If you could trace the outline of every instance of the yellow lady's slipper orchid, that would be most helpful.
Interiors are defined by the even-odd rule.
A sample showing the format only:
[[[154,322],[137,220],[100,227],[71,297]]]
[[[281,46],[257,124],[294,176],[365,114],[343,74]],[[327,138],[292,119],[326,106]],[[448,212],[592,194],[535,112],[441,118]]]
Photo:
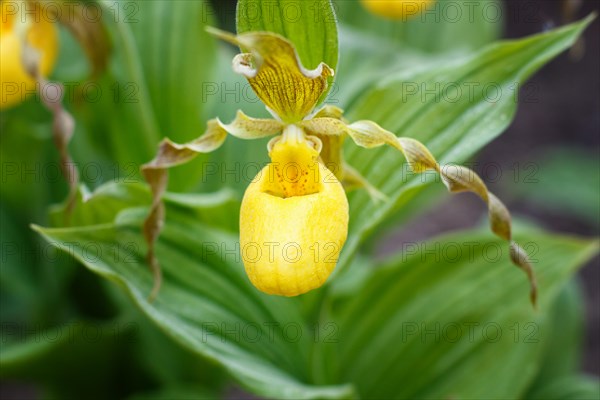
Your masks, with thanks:
[[[361,2],[367,10],[376,15],[387,19],[402,20],[417,16],[430,6],[435,0],[361,0]]]
[[[53,68],[58,52],[58,32],[54,23],[43,16],[37,5],[33,6],[34,13],[28,13],[26,7],[33,7],[24,2],[8,1],[1,1],[0,57],[0,82],[1,88],[0,109],[4,109],[22,102],[29,93],[36,93],[36,82],[34,77],[30,76],[24,68],[22,60],[23,45],[21,40],[26,40],[30,46],[41,53],[41,58],[39,66],[42,76],[47,76]]]
[[[319,160],[320,141],[314,137],[312,144],[300,127],[289,124],[281,138],[277,137],[270,152],[271,162],[257,176],[247,189],[241,206],[240,225],[240,245],[245,268],[252,283],[260,290],[266,293],[287,296],[295,296],[319,287],[325,282],[335,267],[339,254],[346,239],[348,226],[348,204],[343,187],[335,177]],[[313,146],[315,138],[318,147]]]
[[[343,118],[343,111],[330,105],[315,111],[316,105],[327,89],[328,79],[335,72],[323,62],[314,71],[303,68],[293,44],[281,36],[267,32],[248,32],[236,36],[211,28],[211,33],[249,52],[237,55],[233,61],[233,69],[246,77],[258,96],[273,115],[275,119],[253,119],[239,111],[234,121],[226,125],[218,119],[210,120],[204,135],[187,144],[176,144],[167,139],[162,142],[157,157],[142,167],[142,171],[152,190],[153,200],[151,211],[144,224],[144,232],[149,245],[148,260],[155,274],[155,284],[150,298],[156,296],[160,283],[160,270],[154,252],[154,242],[157,238],[164,218],[164,207],[160,199],[167,185],[167,168],[186,162],[200,153],[211,152],[220,146],[229,134],[246,140],[276,135],[268,144],[270,162],[247,188],[242,202],[240,217],[240,247],[245,268],[251,282],[264,293],[288,296],[300,295],[323,285],[333,270],[346,239],[348,227],[348,204],[344,190],[363,186],[375,197],[384,197],[343,160],[341,146],[345,137],[349,137],[359,146],[367,148],[389,145],[403,154],[414,172],[437,171],[450,192],[472,191],[487,203],[491,229],[496,235],[509,242],[511,261],[527,273],[531,285],[530,298],[535,304],[537,292],[535,275],[524,251],[512,240],[510,214],[473,171],[463,167],[445,168],[439,165],[426,147],[415,139],[398,137],[371,121],[346,122]]]

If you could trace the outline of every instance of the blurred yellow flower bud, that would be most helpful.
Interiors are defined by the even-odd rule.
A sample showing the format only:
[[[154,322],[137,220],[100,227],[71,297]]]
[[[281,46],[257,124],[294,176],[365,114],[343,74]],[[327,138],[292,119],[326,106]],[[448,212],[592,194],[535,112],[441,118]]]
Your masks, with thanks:
[[[34,93],[36,89],[35,80],[25,70],[22,63],[22,43],[19,29],[25,29],[26,39],[30,45],[41,53],[40,71],[43,76],[47,76],[51,71],[54,65],[58,51],[58,32],[55,25],[39,11],[39,7],[29,5],[24,2],[10,1],[1,1],[0,55],[0,82],[1,88],[0,109],[4,109],[19,103],[23,101],[29,93]]]
[[[245,269],[252,283],[264,293],[286,296],[295,296],[322,286],[335,267],[341,250],[347,237],[348,221],[348,204],[344,189],[334,175],[319,161],[320,141],[313,137],[306,137],[303,131],[295,125],[288,125],[281,137],[276,137],[270,144],[271,161],[256,177],[246,190],[241,208],[240,221],[240,246]]]
[[[370,12],[378,16],[389,19],[402,20],[410,18],[418,15],[431,5],[436,0],[361,0],[364,7]]]

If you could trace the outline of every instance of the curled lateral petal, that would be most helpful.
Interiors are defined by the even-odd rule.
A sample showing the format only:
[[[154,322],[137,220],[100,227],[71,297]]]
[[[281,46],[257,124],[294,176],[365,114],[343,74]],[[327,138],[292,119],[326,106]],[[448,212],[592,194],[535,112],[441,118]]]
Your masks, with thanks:
[[[245,76],[257,95],[265,105],[283,121],[287,123],[298,122],[311,113],[328,86],[328,78],[334,75],[333,69],[321,62],[315,69],[309,70],[303,66],[292,43],[280,35],[269,32],[248,32],[236,36],[229,33],[212,28],[207,28],[208,32],[222,39],[238,46],[248,52],[237,55],[232,62],[234,71]]]
[[[207,128],[204,134],[198,138],[185,144],[177,144],[166,138],[160,143],[158,152],[155,158],[141,167],[142,174],[150,186],[152,194],[152,203],[150,211],[144,222],[143,230],[145,239],[148,245],[147,261],[154,276],[154,285],[149,297],[151,300],[155,298],[160,288],[162,277],[159,263],[155,254],[155,243],[160,233],[165,217],[165,210],[161,198],[167,187],[168,179],[168,168],[183,164],[195,158],[198,154],[211,152],[219,148],[224,142],[228,133],[242,139],[256,139],[276,134],[280,132],[283,126],[281,122],[267,119],[255,119],[249,117],[239,110],[235,119],[229,124],[224,124],[217,119],[210,120],[207,124]]]
[[[279,121],[271,119],[261,119],[251,118],[245,115],[242,111],[238,110],[234,121],[228,124],[223,124],[218,118],[219,125],[231,135],[241,139],[256,139],[271,136],[281,132],[285,125]]]
[[[33,24],[31,31],[26,29],[14,33],[3,33],[7,37],[2,39],[2,66],[1,83],[4,91],[5,83],[19,83],[20,87],[28,90],[33,89],[37,91],[45,108],[53,114],[53,138],[60,155],[61,172],[69,184],[69,193],[65,201],[65,221],[67,225],[76,200],[79,177],[78,169],[72,167],[73,161],[68,149],[68,145],[75,131],[75,120],[63,105],[64,85],[57,83],[52,83],[45,78],[45,74],[51,69],[56,54],[57,40],[57,30],[55,26],[42,18],[40,23]],[[0,109],[11,105],[12,100],[6,99],[3,93]],[[2,16],[5,17],[5,3],[2,3]],[[55,88],[57,92],[45,90],[51,86]],[[10,52],[7,58],[9,62],[5,62],[6,51]],[[4,23],[16,22],[9,19]],[[29,39],[32,35],[32,44]]]
[[[343,143],[347,133],[347,127],[342,118],[343,111],[337,107],[328,105],[324,107],[316,113],[313,119],[302,121],[301,126],[311,135],[318,137],[322,143],[321,159],[324,165],[333,172],[344,188],[347,192],[358,189],[364,188],[374,202],[384,201],[388,200],[387,196],[381,192],[357,171],[344,161],[343,154]]]
[[[371,121],[358,121],[348,125],[336,118],[325,117],[303,122],[303,127],[309,132],[317,130],[324,134],[335,135],[349,135],[356,144],[365,148],[373,148],[382,146],[387,144],[402,152],[414,172],[419,173],[431,170],[438,172],[449,191],[453,193],[462,192],[471,192],[479,196],[487,204],[491,230],[498,236],[509,243],[510,257],[512,262],[526,273],[530,284],[530,299],[533,305],[537,305],[537,282],[533,268],[524,250],[516,243],[512,239],[510,214],[502,202],[488,190],[481,178],[473,171],[465,167],[452,165],[440,166],[427,148],[421,143],[415,139],[398,137]]]
[[[376,147],[380,145],[387,144],[402,152],[415,172],[423,172],[427,170],[434,170],[438,172],[450,192],[471,192],[479,196],[487,205],[491,230],[499,237],[508,242],[512,262],[526,273],[530,284],[530,299],[535,308],[537,301],[537,282],[533,268],[524,250],[512,239],[510,214],[502,202],[488,190],[481,178],[473,171],[465,167],[450,165],[440,166],[425,146],[417,140],[409,138],[398,138],[392,133],[385,130],[372,121],[359,121],[348,126],[348,133],[359,146],[366,147]]]

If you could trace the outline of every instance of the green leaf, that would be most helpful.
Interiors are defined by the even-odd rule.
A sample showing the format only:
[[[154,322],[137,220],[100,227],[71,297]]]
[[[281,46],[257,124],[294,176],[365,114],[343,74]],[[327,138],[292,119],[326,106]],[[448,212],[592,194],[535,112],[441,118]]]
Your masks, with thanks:
[[[415,68],[426,69],[429,65],[434,66],[440,62],[440,56],[419,52],[412,49],[403,47],[399,48],[393,41],[381,36],[371,35],[344,24],[339,24],[340,52],[341,56],[338,69],[336,73],[336,81],[327,100],[328,104],[345,107],[351,103],[353,99],[370,90],[373,84],[381,80],[381,77],[395,74],[399,71]]]
[[[600,399],[600,380],[596,377],[581,375],[572,375],[547,383],[547,385],[536,392],[528,395],[527,399],[544,400],[596,400]]]
[[[159,387],[164,390],[171,389],[197,388],[199,392],[208,391],[218,392],[222,391],[228,381],[223,370],[213,363],[201,358],[174,340],[144,315],[122,290],[108,282],[103,281],[112,300],[120,305],[121,312],[120,317],[126,324],[134,328],[135,338],[131,343],[130,349],[138,363],[143,366],[142,370],[151,377],[154,384],[141,388],[144,395],[151,388]],[[153,389],[150,393],[154,393]]]
[[[548,320],[550,308],[560,290],[578,268],[598,252],[598,242],[531,231],[517,236],[516,240],[533,249],[540,286],[540,312],[535,312],[526,301],[527,284],[511,265],[502,242],[481,230],[450,235],[424,243],[407,243],[403,248],[403,254],[379,267],[360,290],[350,300],[338,302],[331,315],[339,325],[340,339],[338,347],[322,356],[338,367],[330,382],[354,382],[362,396],[378,398],[516,398],[521,395],[540,367],[541,355],[552,326]]]
[[[421,14],[404,20],[388,20],[372,14],[356,2],[337,0],[333,3],[342,25],[347,25],[358,29],[365,34],[376,37],[381,41],[392,43],[398,49],[410,48],[430,53],[438,53],[475,50],[496,40],[500,35],[505,11],[502,4],[499,0],[480,0],[476,1],[460,0],[450,2],[439,0]]]
[[[518,199],[532,203],[537,208],[556,213],[572,215],[582,222],[596,228],[600,225],[599,196],[597,188],[600,187],[600,171],[598,158],[595,152],[582,149],[570,148],[547,148],[532,156],[531,161],[522,165],[523,179],[523,184],[510,189]]]
[[[152,200],[147,185],[135,182],[128,183],[108,182],[91,192],[83,184],[79,190],[76,202],[68,220],[70,226],[85,226],[111,223],[120,212],[128,208],[148,206]],[[239,200],[235,192],[227,187],[215,192],[204,194],[194,194],[164,193],[163,201],[175,207],[181,207],[193,213],[196,220],[207,225],[234,232],[238,231]],[[51,208],[51,219],[55,226],[61,226],[65,219],[65,210],[64,205],[58,205]]]
[[[78,120],[86,124],[87,131],[101,147],[106,147],[106,155],[114,161],[112,175],[139,178],[139,165],[153,158],[160,138],[167,136],[177,142],[186,142],[200,135],[205,127],[205,85],[210,84],[217,58],[215,40],[204,31],[205,26],[212,24],[210,6],[203,0],[190,2],[181,0],[171,1],[160,0],[151,2],[139,1],[101,1],[108,31],[113,36],[114,48],[108,71],[96,84],[100,89],[102,94],[96,102],[85,101],[76,106],[74,111]],[[177,170],[171,178],[172,187],[181,189],[194,186],[201,173],[200,160]]]
[[[206,224],[197,216],[205,206],[197,198],[192,207],[180,198],[167,201],[167,221],[155,249],[163,268],[164,284],[157,299],[152,304],[146,300],[152,286],[152,277],[144,260],[146,246],[140,228],[147,209],[126,209],[117,214],[115,222],[76,228],[48,229],[35,227],[51,244],[71,254],[90,270],[115,283],[126,292],[143,313],[171,337],[194,354],[205,357],[221,365],[244,387],[260,395],[275,398],[338,398],[351,396],[352,389],[349,385],[329,386],[318,386],[311,383],[309,356],[305,349],[310,348],[311,338],[309,329],[301,315],[298,299],[264,295],[255,289],[248,281],[240,259],[238,237]],[[101,201],[82,204],[90,214],[102,206]],[[219,212],[213,205],[213,210],[206,209],[206,217]],[[303,333],[301,337],[292,336],[294,328]],[[223,201],[220,206],[227,208],[230,203]]]
[[[548,334],[541,362],[541,368],[533,383],[529,389],[526,398],[532,398],[532,394],[545,389],[548,385],[557,380],[577,373],[580,366],[584,333],[584,300],[579,286],[575,280],[571,280],[562,289],[551,309],[549,317]]]
[[[138,1],[139,12],[134,16],[139,22],[131,24],[139,53],[139,61],[144,70],[144,75],[160,135],[179,143],[184,143],[197,137],[204,131],[206,122],[205,98],[206,86],[212,83],[216,61],[216,44],[214,39],[205,31],[205,27],[214,24],[210,4],[204,0],[194,1],[177,0],[173,1],[160,0],[150,2]],[[170,177],[170,188],[188,189],[195,186],[202,173],[202,159],[207,160],[206,156],[200,158],[174,171]],[[156,151],[156,146],[151,156],[143,161],[149,161]]]
[[[336,71],[338,60],[338,39],[336,18],[330,0],[301,1],[293,0],[239,0],[237,8],[237,33],[252,31],[267,31],[279,34],[291,41],[294,45],[304,67],[314,70],[322,61]],[[331,89],[333,78],[329,81]]]
[[[137,20],[133,14],[139,12],[139,4],[135,2],[127,3],[102,1],[103,14],[115,18],[105,18],[106,27],[113,40],[113,53],[107,71],[98,82],[102,95],[97,102],[83,101],[74,111],[77,121],[86,123],[91,135],[99,142],[107,145],[113,159],[120,163],[119,168],[125,168],[125,162],[132,162],[138,165],[151,157],[161,136],[149,92],[143,68],[138,58],[139,50],[131,27]],[[112,115],[107,120],[106,115]]]
[[[136,22],[130,24],[138,52],[138,61],[143,68],[145,81],[161,135],[168,136],[175,142],[186,142],[195,138],[205,129],[205,123],[202,119],[203,115],[205,85],[213,75],[213,69],[216,64],[216,44],[214,39],[205,31],[205,27],[213,23],[209,4],[204,1],[160,0],[151,2],[141,1],[136,2],[138,9],[135,14]]]
[[[502,132],[510,123],[516,111],[518,88],[542,65],[572,45],[593,17],[546,33],[518,40],[506,41],[491,45],[472,55],[439,66],[411,69],[385,78],[349,106],[346,116],[351,121],[369,118],[398,136],[415,138],[425,144],[441,163],[461,163]],[[375,206],[367,194],[359,191],[349,195],[351,213],[348,242],[342,256],[343,264],[347,262],[358,244],[392,213],[403,207],[430,180],[410,173],[404,159],[391,149],[383,148],[367,150],[349,144],[345,148],[346,160],[374,185],[390,197],[389,202]]]
[[[304,67],[311,69],[317,67],[319,63],[324,62],[335,70],[338,59],[338,43],[335,13],[329,0],[320,0],[308,2],[293,0],[277,0],[273,1],[259,0],[239,0],[237,8],[237,29],[238,33],[253,31],[267,31],[279,34],[291,41],[295,46]]]
[[[136,311],[135,325],[137,329],[138,339],[133,347],[139,362],[156,377],[160,385],[164,387],[177,387],[183,385],[190,385],[201,386],[206,390],[221,390],[225,382],[223,370],[185,348],[171,338],[144,316]],[[136,307],[127,299],[123,299],[128,302],[130,308]]]
[[[80,185],[77,195],[75,203],[68,217],[69,225],[76,226],[92,225],[112,222],[117,214],[121,211],[127,208],[150,204],[150,194],[147,186],[139,183],[122,184],[115,182],[110,182],[99,187],[91,193],[84,185]],[[64,203],[51,207],[50,212],[50,216],[53,226],[62,226],[67,219],[67,214]]]

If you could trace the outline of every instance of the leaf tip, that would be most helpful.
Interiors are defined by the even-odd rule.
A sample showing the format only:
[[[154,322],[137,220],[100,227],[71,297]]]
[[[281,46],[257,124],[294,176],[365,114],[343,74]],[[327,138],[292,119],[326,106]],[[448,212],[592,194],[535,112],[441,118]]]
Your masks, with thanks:
[[[32,230],[38,233],[43,234],[43,228],[40,226],[34,223],[32,223],[28,225]]]

